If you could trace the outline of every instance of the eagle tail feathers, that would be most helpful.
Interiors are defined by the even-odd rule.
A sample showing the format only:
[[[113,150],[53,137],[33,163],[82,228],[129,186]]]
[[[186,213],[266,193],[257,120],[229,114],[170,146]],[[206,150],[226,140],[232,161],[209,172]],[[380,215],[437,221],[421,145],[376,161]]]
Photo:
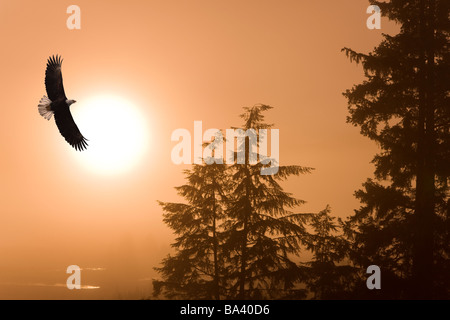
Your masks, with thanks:
[[[46,96],[45,95],[40,99],[39,103],[38,108],[40,115],[46,119],[46,120],[50,120],[53,114],[53,112],[51,109],[51,105],[52,101]]]

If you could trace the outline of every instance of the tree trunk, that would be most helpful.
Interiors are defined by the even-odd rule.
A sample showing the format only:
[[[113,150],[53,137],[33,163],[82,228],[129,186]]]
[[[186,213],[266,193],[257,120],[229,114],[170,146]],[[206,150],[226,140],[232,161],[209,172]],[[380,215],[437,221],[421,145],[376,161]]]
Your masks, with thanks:
[[[412,297],[416,299],[428,299],[432,298],[433,277],[433,219],[435,207],[435,201],[434,197],[435,189],[435,176],[434,155],[435,151],[434,116],[434,51],[433,47],[434,29],[432,22],[434,14],[434,9],[433,0],[431,0],[429,6],[425,5],[425,0],[420,1],[420,17],[421,59],[419,86],[418,154],[417,161],[416,199],[415,210],[415,234],[413,256]]]
[[[214,295],[216,300],[220,300],[219,283],[219,279],[218,260],[218,244],[216,232],[216,209],[217,211],[216,204],[215,193],[213,189],[213,192],[213,224],[213,243],[214,265]]]
[[[250,189],[249,185],[251,182],[251,173],[249,167],[249,153],[250,147],[249,138],[245,136],[245,142],[244,146],[245,150],[245,156],[246,176],[246,191],[247,207],[244,213],[243,230],[241,248],[241,265],[239,285],[239,298],[243,300],[246,298],[245,291],[246,274],[247,264],[247,249],[248,219],[251,214],[251,209],[252,211],[250,200]]]

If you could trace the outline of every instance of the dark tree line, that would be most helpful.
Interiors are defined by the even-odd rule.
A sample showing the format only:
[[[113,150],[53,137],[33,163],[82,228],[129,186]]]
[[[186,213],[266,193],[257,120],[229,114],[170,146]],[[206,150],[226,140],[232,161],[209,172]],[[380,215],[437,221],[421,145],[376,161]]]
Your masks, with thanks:
[[[281,166],[275,175],[260,175],[260,169],[267,165],[260,161],[251,164],[249,150],[258,140],[247,137],[238,148],[245,150],[244,163],[197,165],[186,171],[187,183],[176,190],[188,203],[160,203],[165,211],[164,220],[176,234],[175,253],[164,259],[159,271],[163,280],[154,280],[154,295],[172,298],[199,299],[347,299],[446,299],[450,298],[450,222],[449,177],[450,169],[449,20],[450,2],[446,0],[393,0],[389,2],[369,1],[380,7],[382,14],[401,25],[401,31],[395,36],[385,35],[381,43],[369,54],[358,53],[348,48],[342,49],[351,60],[362,65],[366,79],[344,93],[349,105],[348,122],[361,128],[361,134],[376,142],[381,150],[373,159],[375,166],[374,178],[369,178],[355,194],[362,206],[344,221],[331,217],[329,207],[318,213],[297,213],[298,208],[303,202],[282,189],[280,182],[288,177],[308,173],[313,169],[297,166]],[[258,105],[251,108],[245,108],[243,129],[255,129],[258,136],[261,129],[270,128],[262,114],[271,107]],[[374,264],[380,267],[382,278],[382,290],[368,290],[366,268]],[[305,262],[305,254],[312,258]]]

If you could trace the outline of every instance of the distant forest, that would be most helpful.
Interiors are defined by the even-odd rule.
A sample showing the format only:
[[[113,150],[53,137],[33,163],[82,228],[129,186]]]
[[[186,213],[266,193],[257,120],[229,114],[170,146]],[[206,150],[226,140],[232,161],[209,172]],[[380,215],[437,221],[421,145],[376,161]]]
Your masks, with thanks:
[[[303,202],[281,188],[280,182],[290,177],[309,173],[311,168],[294,165],[281,166],[275,175],[261,175],[261,171],[267,164],[260,160],[255,163],[251,161],[250,148],[260,140],[246,138],[238,147],[245,156],[244,163],[224,164],[195,164],[185,172],[186,183],[175,190],[185,199],[184,203],[159,202],[164,211],[164,222],[175,232],[174,253],[167,256],[156,269],[162,278],[153,281],[153,298],[182,299],[450,299],[450,233],[449,175],[450,171],[449,18],[450,0],[392,0],[387,3],[376,1],[369,2],[380,7],[382,14],[402,27],[396,36],[384,35],[380,44],[369,54],[358,53],[349,48],[341,49],[350,61],[362,65],[366,79],[343,93],[348,101],[348,123],[360,128],[361,134],[376,142],[381,151],[373,157],[375,171],[354,194],[362,205],[345,219],[336,219],[328,206],[319,212],[305,213],[300,211]],[[272,108],[266,104],[244,108],[242,130],[255,129],[258,138],[262,130],[272,126],[265,122],[265,112]],[[366,269],[371,265],[377,265],[381,271],[381,289],[368,289],[366,282],[370,275]],[[304,262],[305,251],[311,261]]]

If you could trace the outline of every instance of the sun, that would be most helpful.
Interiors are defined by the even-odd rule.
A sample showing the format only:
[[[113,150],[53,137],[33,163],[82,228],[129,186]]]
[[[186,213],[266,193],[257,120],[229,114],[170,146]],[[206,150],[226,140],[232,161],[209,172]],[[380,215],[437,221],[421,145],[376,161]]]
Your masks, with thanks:
[[[143,157],[149,146],[149,138],[148,125],[144,116],[134,104],[124,98],[108,95],[104,95],[91,98],[84,101],[79,101],[70,108],[72,112],[80,130],[88,140],[88,149],[76,154],[77,158],[88,168],[97,173],[104,174],[114,174],[126,172],[130,170],[138,164]]]

